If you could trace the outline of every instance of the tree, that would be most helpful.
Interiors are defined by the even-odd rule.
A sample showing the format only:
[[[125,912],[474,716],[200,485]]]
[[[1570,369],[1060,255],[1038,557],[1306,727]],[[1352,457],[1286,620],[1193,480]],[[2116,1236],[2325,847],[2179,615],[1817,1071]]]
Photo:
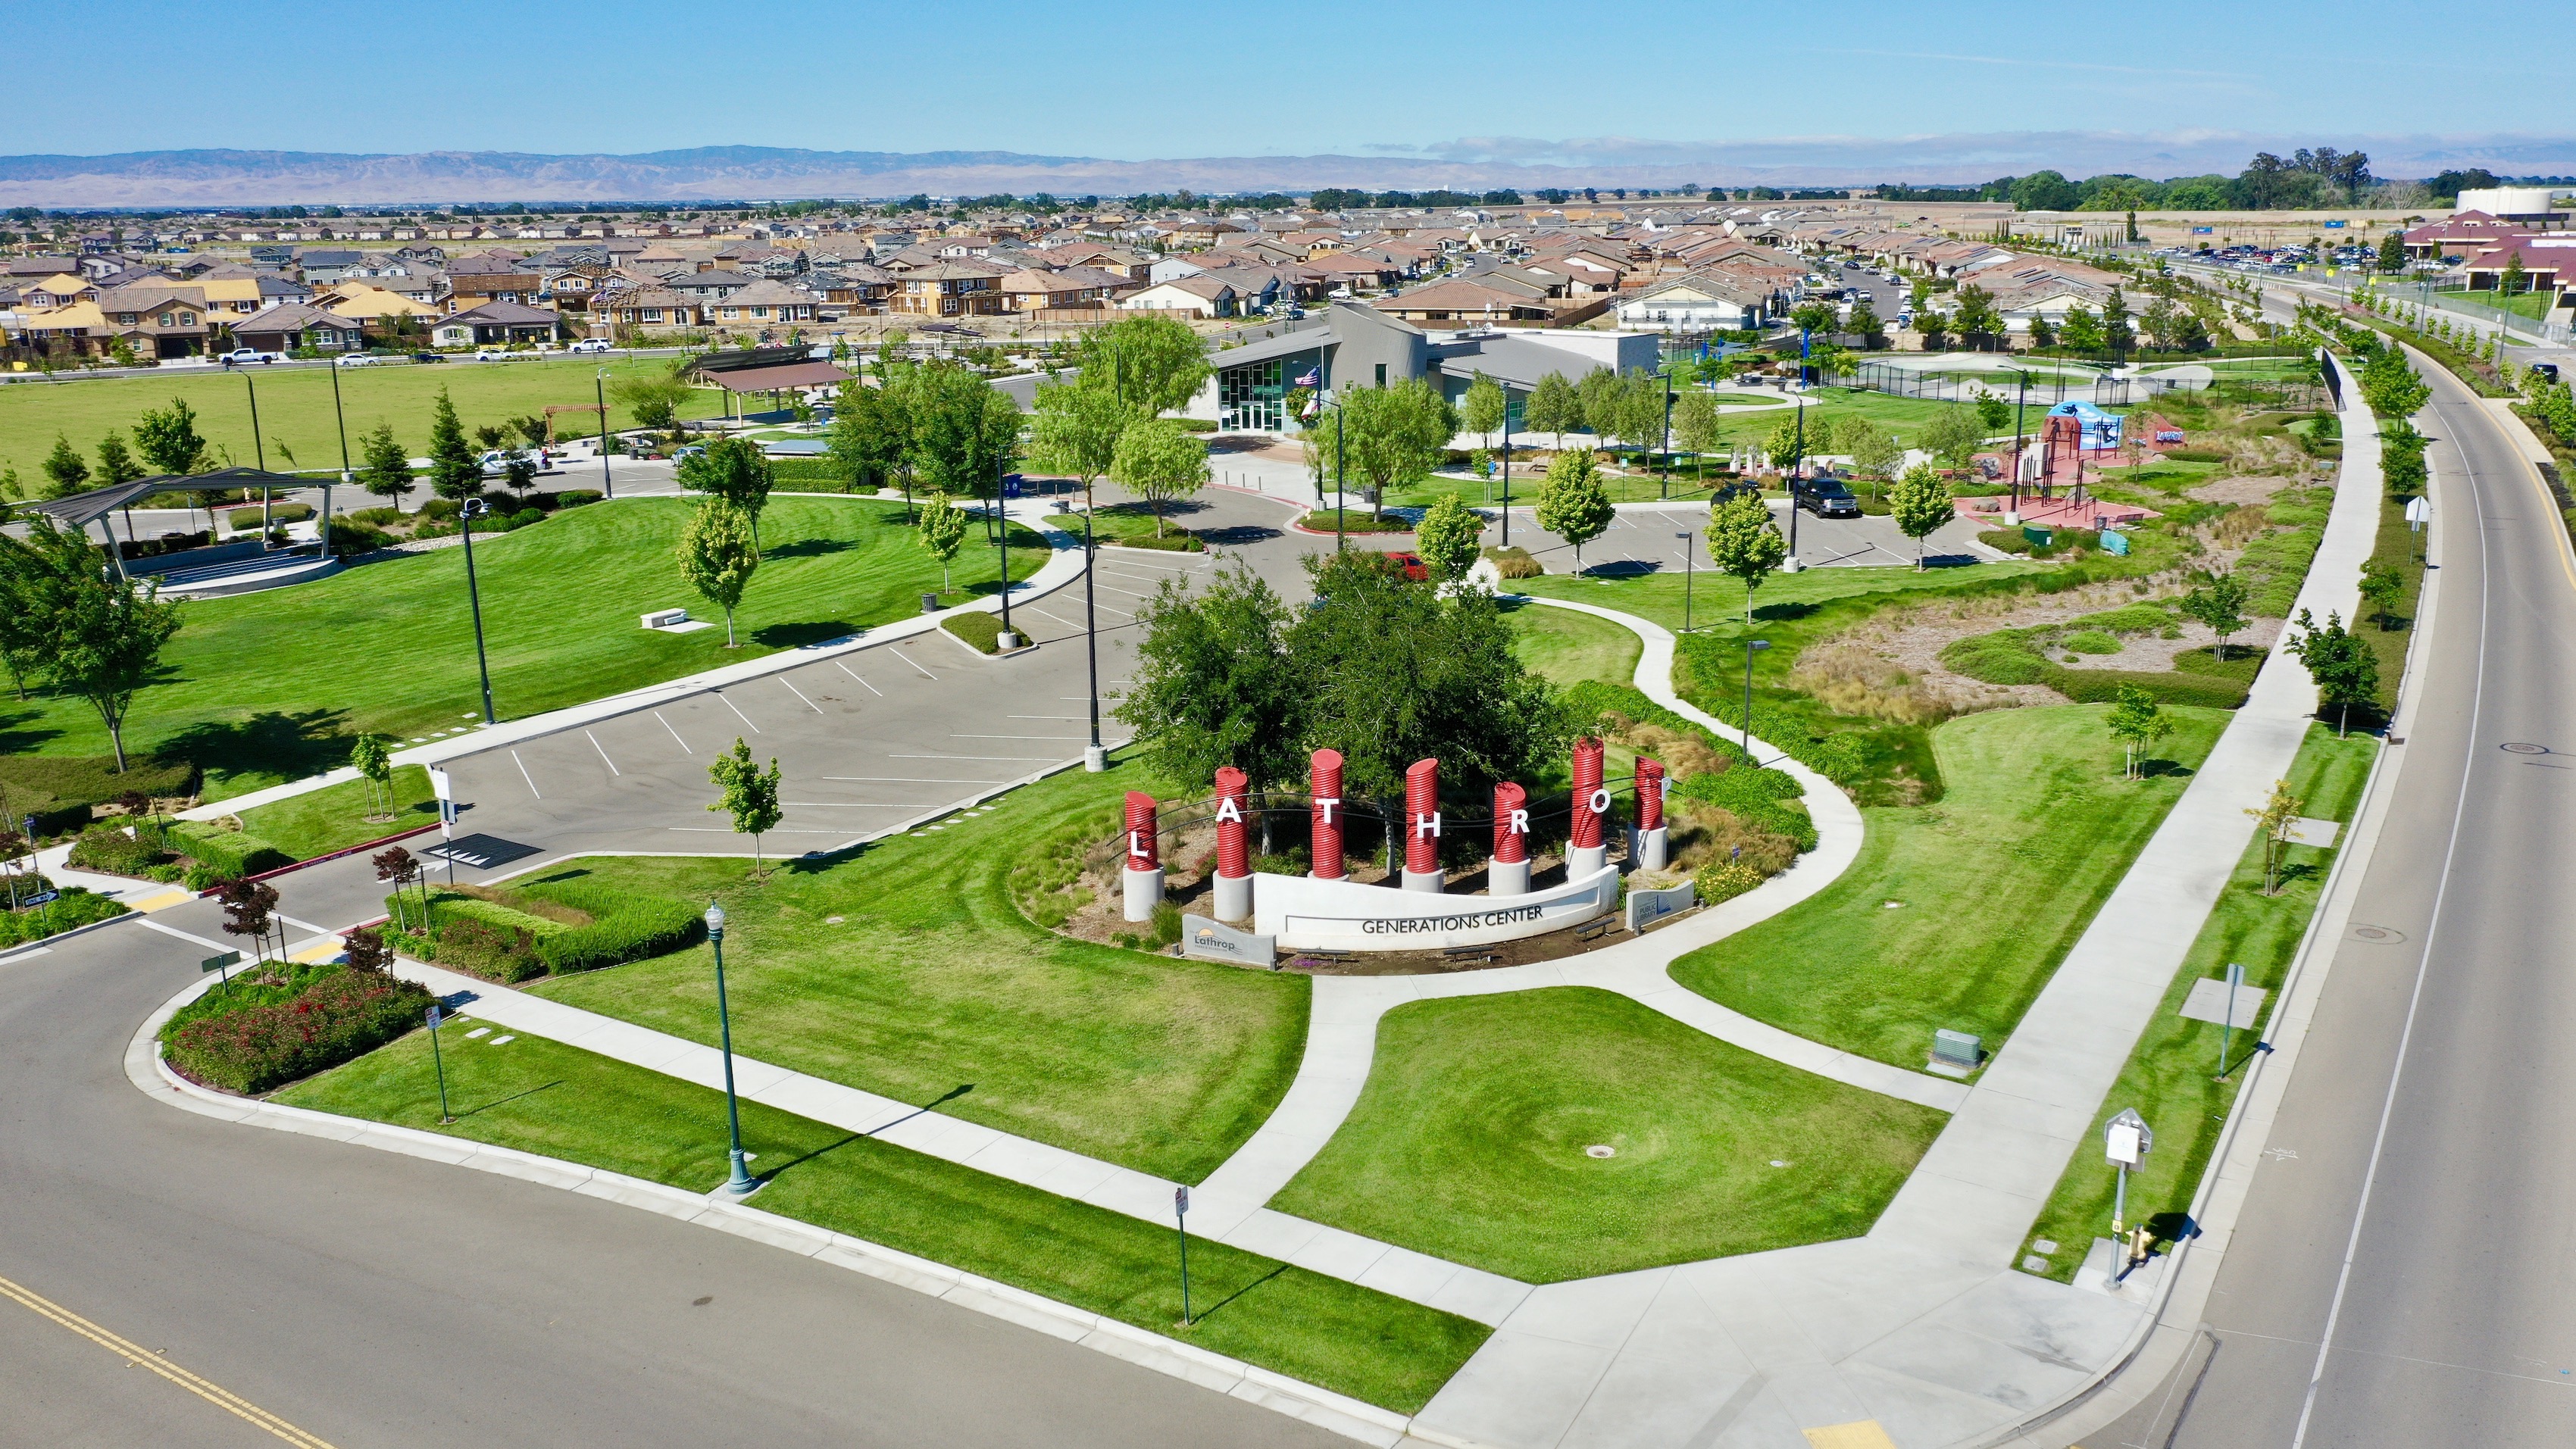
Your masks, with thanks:
[[[1248,567],[1218,571],[1196,590],[1179,579],[1166,579],[1138,616],[1143,630],[1130,687],[1115,711],[1145,741],[1145,763],[1158,775],[1190,790],[1207,789],[1221,766],[1242,769],[1254,790],[1266,790],[1295,779],[1303,760],[1299,750],[1303,697],[1285,645],[1292,612],[1269,585]]]
[[[168,409],[146,409],[134,424],[135,444],[147,465],[161,475],[185,475],[203,470],[210,449],[196,429],[194,411],[185,400],[174,398]]]
[[[1746,622],[1752,623],[1754,594],[1761,582],[1787,559],[1787,546],[1771,516],[1769,508],[1758,496],[1741,495],[1715,506],[1705,534],[1711,563],[1715,567],[1742,580],[1746,587]]]
[[[1619,374],[1607,367],[1594,367],[1575,383],[1575,393],[1582,409],[1583,428],[1598,435],[1608,435],[1617,431],[1623,385]]]
[[[1973,282],[1959,286],[1955,295],[1953,314],[1957,328],[1970,339],[1990,337],[2002,331],[2002,321],[1991,293]]]
[[[1804,334],[1815,335],[1836,333],[1839,319],[1836,307],[1832,303],[1821,301],[1810,301],[1793,308],[1790,314],[1790,322]]]
[[[1951,327],[1951,321],[1941,312],[1926,309],[1916,313],[1915,330],[1924,337],[1927,349],[1938,350],[1943,346],[1943,340]]]
[[[1342,435],[1340,441],[1347,467],[1360,476],[1371,505],[1381,504],[1386,489],[1425,478],[1438,466],[1459,426],[1457,413],[1428,379],[1409,379],[1384,387],[1347,390],[1339,400]]]
[[[1195,495],[1210,478],[1205,443],[1170,420],[1150,419],[1130,424],[1122,433],[1115,448],[1112,476],[1132,492],[1150,502],[1155,518],[1158,539],[1164,532],[1164,505],[1170,500]]]
[[[429,455],[429,479],[433,493],[456,502],[478,495],[482,487],[481,463],[467,436],[446,388],[442,385],[434,406]]]
[[[2387,493],[2394,499],[2410,498],[2422,493],[2428,478],[2426,451],[2429,440],[2405,419],[2394,419],[2383,424],[2381,431],[2383,477]],[[2544,399],[2541,408],[2545,416],[2549,410]]]
[[[1088,497],[1096,480],[1114,466],[1118,440],[1131,416],[1109,387],[1078,384],[1039,387],[1032,431],[1031,461],[1039,466],[1076,477]]]
[[[679,409],[688,401],[692,389],[676,375],[661,374],[628,377],[611,384],[607,391],[618,407],[624,408],[639,427],[656,431],[668,431],[677,425]]]
[[[1307,557],[1314,601],[1285,630],[1287,653],[1303,703],[1301,749],[1330,746],[1345,755],[1345,789],[1354,796],[1388,799],[1401,791],[1405,767],[1424,757],[1439,759],[1444,783],[1467,799],[1494,780],[1536,777],[1561,752],[1573,730],[1548,685],[1523,667],[1496,599],[1477,589],[1443,603],[1433,585],[1405,578],[1403,571],[1377,552],[1352,551]]]
[[[2391,628],[2390,611],[2404,594],[2404,580],[2402,574],[2391,565],[2375,564],[2365,569],[2359,584],[2360,597],[2375,610],[2383,633]]]
[[[943,593],[953,587],[949,574],[950,566],[958,553],[968,528],[968,521],[964,512],[954,506],[945,492],[934,492],[928,504],[920,511],[916,525],[917,541],[942,563],[943,571]]]
[[[2122,290],[2114,286],[2111,290],[2102,313],[2102,324],[2105,346],[2114,353],[2130,350],[2135,341],[2130,324],[2130,316]]]
[[[1137,418],[1151,418],[1186,405],[1196,395],[1210,374],[1205,342],[1184,323],[1171,318],[1130,317],[1086,333],[1076,352],[1076,364],[1086,377],[1095,375],[1108,384],[1124,408]]]
[[[1020,418],[1016,403],[973,370],[954,362],[935,362],[911,369],[904,380],[904,401],[909,413],[907,468],[927,486],[955,497],[993,497],[999,503],[999,477],[1017,447]]]
[[[1931,467],[1925,464],[1917,464],[1905,472],[1889,493],[1891,515],[1901,532],[1918,543],[1918,571],[1923,567],[1925,542],[1930,534],[1956,516],[1948,488]]]
[[[730,814],[734,832],[752,834],[755,844],[755,877],[766,876],[761,851],[761,839],[781,818],[780,790],[781,770],[774,756],[765,772],[759,768],[746,743],[739,736],[731,752],[720,753],[710,765],[709,778],[722,792],[721,799],[705,808]]]
[[[363,465],[355,479],[371,493],[388,498],[397,512],[413,485],[413,476],[407,452],[395,438],[389,423],[382,423],[361,438]]]
[[[1766,437],[1764,450],[1772,466],[1783,469],[1795,469],[1802,463],[1805,448],[1809,446],[1804,421],[1806,410],[1803,405],[1776,423]]]
[[[759,547],[758,521],[772,487],[772,471],[758,445],[744,438],[720,438],[707,445],[705,451],[683,460],[675,471],[675,479],[682,488],[724,500],[740,511],[750,524],[755,550]]]
[[[2394,274],[2406,270],[2408,265],[2403,232],[2393,226],[2383,237],[2378,249],[2376,261],[2377,268],[2383,273]]]
[[[1572,385],[1561,373],[1550,372],[1539,379],[1523,404],[1523,424],[1529,431],[1555,434],[1581,430],[1584,422],[1581,403]]]
[[[252,939],[254,961],[264,961],[269,934],[276,923],[274,912],[279,900],[277,889],[264,882],[234,878],[220,888],[219,899],[227,918],[221,929],[227,934]]]
[[[98,487],[107,487],[147,476],[144,467],[139,463],[119,432],[111,429],[97,445],[98,466],[94,476]]]
[[[2261,809],[2247,809],[2244,813],[2256,819],[2265,848],[2265,881],[2263,889],[2267,896],[2277,894],[2279,869],[2289,841],[2289,828],[2302,814],[2305,801],[2291,792],[2287,780],[2276,780],[2274,790]]]
[[[538,476],[538,462],[525,451],[515,449],[506,454],[504,464],[503,483],[515,496],[523,501],[526,491],[533,486]]]
[[[2081,306],[2069,308],[2062,328],[2061,339],[2068,350],[2080,353],[2093,353],[2105,350],[2106,343],[2101,321],[2094,312]]]
[[[1973,403],[1979,421],[1986,436],[1999,434],[2011,420],[2013,411],[2012,405],[1999,395],[1981,387],[1977,391]]]
[[[2248,621],[2242,612],[2250,598],[2249,589],[2231,572],[2214,575],[2207,584],[2193,588],[2182,599],[2180,606],[2183,613],[2211,630],[2217,640],[2216,658],[2226,659],[2228,636],[2243,629]]]
[[[1497,433],[1502,427],[1507,417],[1508,401],[1502,387],[1477,371],[1465,392],[1460,407],[1460,417],[1467,431],[1482,434]]]
[[[0,586],[7,589],[6,607],[22,616],[9,633],[32,642],[36,664],[50,687],[90,702],[110,735],[119,774],[128,768],[121,734],[136,694],[158,677],[160,651],[182,625],[178,606],[157,597],[157,581],[135,581],[120,574],[104,555],[77,531],[62,530],[40,514],[30,522],[23,540],[0,535]]]
[[[829,456],[852,487],[894,476],[901,468],[908,446],[907,415],[892,383],[874,388],[856,380],[841,388],[828,441]]]
[[[529,449],[542,449],[551,442],[551,431],[543,417],[536,415],[522,415],[508,419],[508,426],[517,433],[524,446]]]
[[[1484,520],[1452,494],[1440,497],[1427,511],[1417,527],[1417,551],[1436,582],[1452,586],[1463,580],[1478,558]]]
[[[1588,447],[1560,451],[1552,461],[1540,489],[1535,515],[1540,527],[1563,538],[1575,548],[1578,575],[1583,571],[1581,559],[1583,545],[1605,532],[1615,517],[1615,510],[1600,479],[1593,455]]]
[[[2144,750],[2171,731],[2174,722],[2160,710],[2152,694],[2135,686],[2121,685],[2117,690],[2115,703],[2107,713],[2105,723],[2112,736],[2124,744],[2123,779],[2141,778]]]
[[[1865,297],[1854,304],[1843,325],[1846,332],[1866,339],[1877,338],[1883,331],[1883,326],[1875,311],[1871,301]]]
[[[2375,352],[2361,368],[2360,385],[2364,398],[2376,415],[2385,418],[2409,418],[2429,402],[2431,389],[2407,362],[2401,349],[2390,345]]]
[[[2367,706],[2374,704],[2379,682],[2376,654],[2364,639],[2347,631],[2337,613],[2331,612],[2324,628],[2316,626],[2309,611],[2303,608],[2295,622],[2302,634],[2287,645],[2287,652],[2301,659],[2319,690],[2321,705],[2338,708],[2340,736],[2348,726],[2349,709],[2356,704]]]
[[[1683,447],[1694,452],[1716,451],[1725,441],[1724,411],[1714,393],[1693,390],[1683,393],[1676,403],[1674,413],[1675,440]]]
[[[696,592],[725,611],[728,649],[736,648],[734,613],[760,560],[748,518],[738,506],[720,497],[708,497],[697,506],[683,530],[678,547],[683,576]]]
[[[1882,479],[1887,478],[1903,458],[1904,448],[1891,431],[1864,418],[1855,417],[1847,435],[1841,439],[1842,450],[1850,456],[1855,471],[1865,476]]]
[[[1919,444],[1948,468],[1965,468],[1986,439],[1986,431],[1978,409],[1967,404],[1954,403],[1944,407],[1926,426],[1918,438]]]
[[[89,466],[65,435],[58,434],[56,444],[41,466],[49,479],[48,498],[64,498],[83,491],[89,476]]]
[[[390,821],[394,816],[391,787],[392,769],[389,750],[384,738],[371,732],[362,732],[353,743],[350,762],[368,784],[369,805],[368,820],[377,822]]]

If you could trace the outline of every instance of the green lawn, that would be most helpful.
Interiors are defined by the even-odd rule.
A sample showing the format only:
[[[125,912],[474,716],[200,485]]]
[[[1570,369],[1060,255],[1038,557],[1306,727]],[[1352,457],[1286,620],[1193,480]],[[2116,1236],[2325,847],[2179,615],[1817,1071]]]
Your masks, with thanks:
[[[2121,780],[2121,752],[2102,727],[2107,706],[2066,706],[1988,711],[1951,720],[1930,732],[1945,792],[1938,805],[1866,809],[1862,854],[1835,883],[1798,907],[1675,962],[1671,974],[1684,986],[1783,1029],[1890,1064],[1919,1070],[1927,1061],[1935,1028],[1980,1034],[1989,1052],[1997,1050],[2166,814],[2230,717],[2222,710],[2170,709],[2177,728],[2151,752],[2149,779]]]
[[[495,702],[502,718],[522,717],[917,614],[919,593],[938,589],[942,570],[902,522],[902,505],[857,499],[775,498],[761,519],[765,557],[736,616],[741,649],[727,651],[721,617],[682,581],[674,547],[692,504],[678,498],[644,498],[594,504],[474,545]],[[462,549],[450,548],[373,563],[290,589],[184,603],[183,628],[163,653],[164,681],[137,696],[125,737],[129,753],[182,756],[203,766],[210,799],[308,775],[344,762],[350,736],[365,730],[407,738],[458,724],[480,707]],[[0,705],[0,751],[103,756],[110,745],[93,709],[83,701],[45,697]],[[997,588],[996,554],[973,528],[952,572],[963,598]],[[675,605],[718,620],[720,627],[677,635],[641,630],[639,613]],[[1010,559],[1016,577],[1041,568],[1049,552],[1038,534],[1019,527]]]
[[[1955,568],[1920,570],[1909,567],[1818,568],[1770,575],[1753,593],[1758,635],[1775,623],[1790,624],[1809,618],[1830,601],[1920,592],[1940,593],[2063,567],[2044,560],[2015,559]],[[1678,568],[1670,568],[1650,574],[1578,577],[1558,574],[1513,581],[1516,590],[1611,608],[1643,617],[1678,632],[1683,628],[1686,580]],[[1747,591],[1741,580],[1702,566],[1687,580],[1693,628],[1702,633],[1742,631]]]
[[[1329,1144],[1271,1204],[1277,1209],[1529,1282],[1551,1282],[1858,1235],[1866,1231],[1941,1128],[1944,1114],[1813,1076],[1719,1041],[1623,997],[1588,987],[1408,1003],[1382,1018],[1372,1070],[1359,1104]]]
[[[2508,298],[2495,289],[2472,291],[2461,289],[2442,289],[2435,292],[2436,297],[2447,297],[2495,310],[2506,310],[2535,322],[2545,318],[2554,299],[2551,293],[2539,291],[2520,292]]]
[[[1593,680],[1622,684],[1632,681],[1643,644],[1636,634],[1622,625],[1573,611],[1537,605],[1511,607],[1504,618],[1514,633],[1514,651],[1525,666],[1560,687]]]
[[[2365,603],[2359,616],[2350,621],[2351,629],[2369,642],[2377,661],[2379,678],[2378,699],[2383,710],[2393,713],[2420,604],[2425,536],[2411,529],[2405,520],[2403,502],[2383,497],[2373,553],[2366,566],[2392,568],[2404,583],[2401,594],[2384,616]]]
[[[262,369],[247,383],[239,373],[192,370],[148,377],[74,378],[55,384],[0,387],[0,468],[15,468],[25,482],[42,482],[40,466],[58,434],[67,436],[95,468],[95,445],[111,428],[127,435],[142,412],[184,399],[196,413],[198,430],[233,464],[248,467],[261,455],[273,469],[288,463],[276,445],[281,441],[303,468],[338,468],[340,456],[331,374],[324,368]],[[668,374],[671,358],[597,360],[587,357],[548,362],[414,364],[389,362],[373,367],[337,370],[353,460],[362,434],[386,422],[413,457],[425,456],[436,393],[445,386],[468,430],[522,415],[542,416],[545,405],[591,406],[598,400],[596,375],[604,364],[612,384],[626,377]],[[725,410],[721,391],[695,390],[680,410],[683,417],[715,416]],[[596,415],[559,415],[559,426],[584,435],[596,429]],[[253,449],[249,396],[255,386],[264,456]],[[636,424],[611,398],[610,425],[619,430]]]
[[[1247,1139],[1283,1096],[1303,1051],[1309,991],[1307,979],[1084,943],[1035,927],[1011,900],[1007,877],[1016,861],[1061,832],[1114,833],[1113,807],[1127,788],[1160,789],[1132,763],[1098,776],[1071,771],[1002,796],[996,809],[934,833],[895,838],[827,863],[791,862],[754,887],[739,859],[644,857],[587,860],[577,867],[599,882],[669,896],[724,899],[729,916],[726,954],[734,1044],[747,1055],[962,1117],[1165,1177],[1197,1182]],[[533,985],[541,995],[699,1041],[718,1039],[710,956],[707,947]]]
[[[763,1186],[750,1205],[953,1266],[1401,1412],[1417,1410],[1490,1333],[1480,1324],[1205,1240],[1191,1244],[1193,1327],[1183,1329],[1173,1231],[756,1104],[743,1104],[741,1128]],[[568,1159],[695,1192],[711,1191],[726,1178],[724,1106],[719,1092],[524,1034],[498,1047],[450,1028],[442,1043],[456,1124],[441,1127],[427,1033],[417,1032],[347,1065],[280,1091],[277,1101]]]
[[[2033,1239],[2056,1242],[2046,1276],[2070,1282],[2093,1238],[2108,1235],[2116,1181],[2097,1149],[2101,1126],[2123,1108],[2136,1107],[2156,1133],[2156,1149],[2128,1186],[2130,1222],[2188,1209],[2245,1074],[2238,1067],[2276,1008],[2280,985],[2319,899],[2333,850],[2288,846],[2281,895],[2265,897],[2262,841],[2250,845],[2102,1108],[2094,1132],[2078,1150],[2034,1226]],[[2291,770],[2290,784],[2310,817],[2350,822],[2378,745],[2375,737],[2357,734],[2340,740],[2324,725],[2312,725]],[[2243,965],[2247,984],[2267,992],[2263,1017],[2236,1031],[2228,1081],[2215,1079],[2224,1028],[2177,1015],[2195,980],[2223,977],[2230,962]]]
[[[364,780],[353,780],[242,812],[244,832],[264,839],[302,860],[437,822],[438,810],[425,768],[417,766],[397,767],[391,781],[394,821],[368,821],[370,806],[384,797]]]

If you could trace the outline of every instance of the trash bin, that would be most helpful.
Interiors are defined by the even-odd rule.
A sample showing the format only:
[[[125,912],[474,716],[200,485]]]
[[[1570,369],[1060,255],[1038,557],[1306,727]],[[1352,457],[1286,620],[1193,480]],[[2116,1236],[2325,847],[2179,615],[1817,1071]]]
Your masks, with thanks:
[[[922,612],[926,614],[939,611],[938,596],[934,593],[925,593],[921,595]]]

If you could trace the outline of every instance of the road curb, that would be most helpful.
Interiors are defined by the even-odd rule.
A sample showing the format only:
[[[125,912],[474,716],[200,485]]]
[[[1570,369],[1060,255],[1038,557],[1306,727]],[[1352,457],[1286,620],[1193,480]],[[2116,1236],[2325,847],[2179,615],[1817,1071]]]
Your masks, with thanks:
[[[164,1023],[215,984],[201,978],[169,999],[142,1023],[127,1045],[124,1062],[127,1079],[152,1100],[198,1115],[435,1161],[588,1196],[739,1236],[940,1299],[1291,1417],[1359,1442],[1381,1446],[1429,1442],[1411,1435],[1407,1416],[925,1258],[744,1205],[542,1155],[213,1091],[178,1076],[162,1059],[157,1038]]]

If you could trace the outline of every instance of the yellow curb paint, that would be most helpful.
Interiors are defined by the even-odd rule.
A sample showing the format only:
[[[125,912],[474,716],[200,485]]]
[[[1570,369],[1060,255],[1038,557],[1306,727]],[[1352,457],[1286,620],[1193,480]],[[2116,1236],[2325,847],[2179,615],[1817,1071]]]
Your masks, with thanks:
[[[1807,1428],[1802,1431],[1813,1449],[1895,1449],[1893,1442],[1878,1422],[1871,1420],[1824,1427]]]
[[[195,893],[181,889],[174,889],[129,903],[131,909],[147,913],[170,908],[195,899]]]

